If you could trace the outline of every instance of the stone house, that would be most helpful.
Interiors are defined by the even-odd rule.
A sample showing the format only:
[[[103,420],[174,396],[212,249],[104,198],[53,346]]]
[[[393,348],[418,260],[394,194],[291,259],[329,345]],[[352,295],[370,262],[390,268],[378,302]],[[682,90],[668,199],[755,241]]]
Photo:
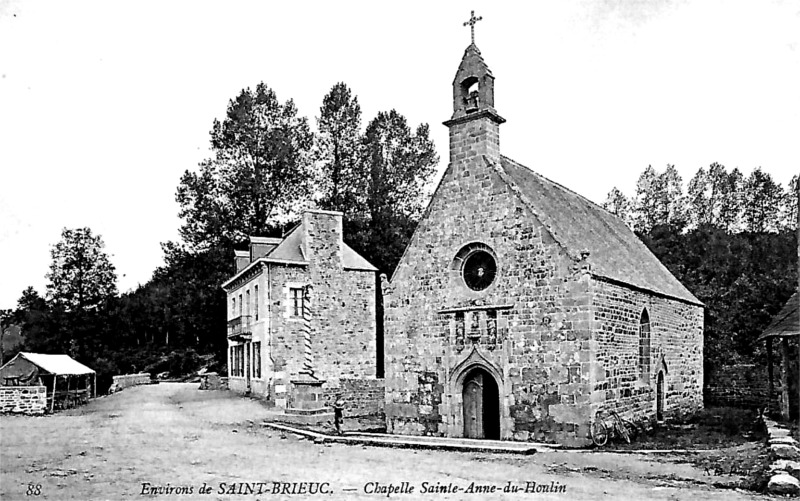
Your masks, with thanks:
[[[301,223],[282,238],[251,237],[249,251],[236,251],[237,273],[222,285],[227,294],[228,310],[228,383],[231,390],[265,399],[280,408],[291,408],[298,405],[298,387],[304,380],[319,383],[322,389],[316,407],[322,408],[332,393],[343,393],[351,414],[376,413],[383,404],[382,380],[376,379],[376,268],[343,242],[342,212],[308,210],[303,213]]]
[[[391,280],[383,283],[385,308],[386,430],[391,433],[559,442],[574,445],[588,444],[590,425],[597,412],[612,409],[633,420],[661,419],[673,413],[703,407],[703,305],[670,273],[622,221],[590,201],[499,153],[499,125],[505,121],[494,108],[494,78],[474,43],[467,47],[453,82],[453,116],[444,123],[450,130],[450,162]]]

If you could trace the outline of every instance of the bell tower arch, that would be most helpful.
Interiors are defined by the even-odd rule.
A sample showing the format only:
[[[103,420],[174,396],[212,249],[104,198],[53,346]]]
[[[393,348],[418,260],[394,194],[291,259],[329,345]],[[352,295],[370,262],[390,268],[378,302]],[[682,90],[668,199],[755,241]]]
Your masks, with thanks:
[[[505,121],[494,108],[494,77],[474,41],[474,24],[482,18],[475,18],[473,10],[471,18],[465,25],[469,25],[473,31],[472,43],[466,48],[452,84],[453,90],[453,115],[443,124],[450,128],[450,163],[467,160],[482,155],[493,161],[499,161],[499,125]]]

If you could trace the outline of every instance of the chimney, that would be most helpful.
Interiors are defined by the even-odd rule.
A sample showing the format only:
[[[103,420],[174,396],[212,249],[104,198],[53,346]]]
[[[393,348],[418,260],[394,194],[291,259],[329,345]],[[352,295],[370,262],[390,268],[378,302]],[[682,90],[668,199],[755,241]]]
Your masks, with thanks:
[[[302,250],[307,260],[328,266],[343,268],[343,212],[309,209],[304,212],[302,218],[304,232],[303,237]]]

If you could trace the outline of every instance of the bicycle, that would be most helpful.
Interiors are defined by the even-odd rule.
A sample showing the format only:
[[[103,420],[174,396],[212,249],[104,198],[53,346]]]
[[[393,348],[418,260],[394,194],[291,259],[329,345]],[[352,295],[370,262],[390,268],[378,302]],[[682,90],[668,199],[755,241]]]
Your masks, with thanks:
[[[605,445],[610,437],[618,437],[623,439],[626,443],[630,444],[632,438],[635,439],[638,435],[639,430],[638,426],[628,420],[621,418],[615,410],[606,411],[612,418],[610,425],[603,419],[599,419],[600,414],[599,410],[591,424],[590,431],[591,438],[594,444],[599,447]]]

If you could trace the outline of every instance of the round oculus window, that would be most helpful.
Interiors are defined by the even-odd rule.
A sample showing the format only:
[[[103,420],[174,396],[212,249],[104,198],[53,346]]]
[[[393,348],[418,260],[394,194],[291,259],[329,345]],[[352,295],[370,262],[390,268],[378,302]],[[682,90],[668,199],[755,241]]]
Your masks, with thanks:
[[[490,253],[483,250],[479,250],[472,253],[465,259],[462,271],[464,281],[469,288],[475,291],[481,291],[489,287],[493,282],[497,272],[497,267],[495,259]]]

